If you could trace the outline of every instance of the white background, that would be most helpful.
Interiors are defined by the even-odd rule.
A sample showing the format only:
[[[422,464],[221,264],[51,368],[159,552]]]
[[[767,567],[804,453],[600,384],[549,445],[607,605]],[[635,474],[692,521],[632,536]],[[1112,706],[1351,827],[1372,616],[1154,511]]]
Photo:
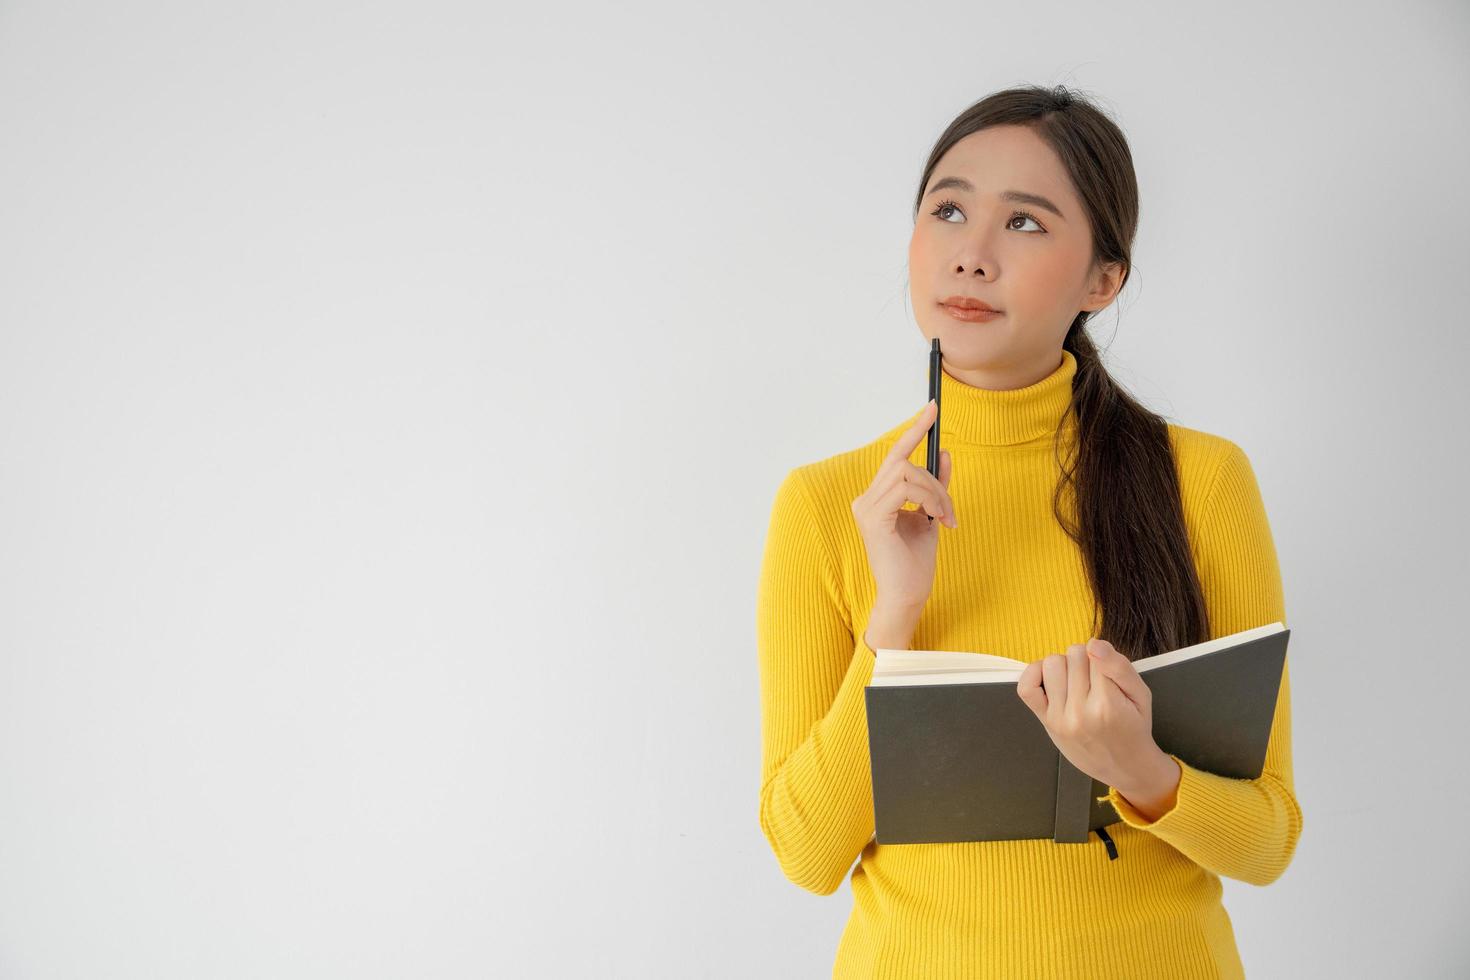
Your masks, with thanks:
[[[1069,84],[1098,99],[1129,135],[1143,201],[1133,281],[1091,328],[1115,377],[1168,419],[1237,441],[1258,472],[1281,562],[1292,629],[1295,772],[1305,831],[1287,874],[1266,889],[1227,880],[1225,900],[1250,977],[1452,977],[1470,973],[1466,720],[1466,271],[1470,7],[1450,1],[1402,4],[570,5],[271,3],[0,3],[0,978],[813,977],[828,975],[852,892],[820,898],[786,882],[758,827],[759,711],[753,603],[774,488],[789,468],[863,444],[923,406],[927,353],[910,311],[905,266],[916,186],[928,149],[955,113],[992,91],[1018,83]]]

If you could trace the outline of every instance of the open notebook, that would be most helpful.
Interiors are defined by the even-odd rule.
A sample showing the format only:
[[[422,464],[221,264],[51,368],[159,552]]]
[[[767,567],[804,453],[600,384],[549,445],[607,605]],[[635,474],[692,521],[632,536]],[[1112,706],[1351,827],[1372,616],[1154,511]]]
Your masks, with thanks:
[[[1061,843],[1086,842],[1090,831],[1120,820],[1111,804],[1095,798],[1106,795],[1109,787],[1075,768],[1059,753],[1042,723],[1015,692],[1026,662],[982,653],[880,648],[865,692],[876,831],[878,843],[925,843],[1048,838]],[[1198,769],[1235,778],[1258,778],[1263,768],[1290,631],[1279,621],[1139,660],[1133,665],[1151,689],[1154,741]]]

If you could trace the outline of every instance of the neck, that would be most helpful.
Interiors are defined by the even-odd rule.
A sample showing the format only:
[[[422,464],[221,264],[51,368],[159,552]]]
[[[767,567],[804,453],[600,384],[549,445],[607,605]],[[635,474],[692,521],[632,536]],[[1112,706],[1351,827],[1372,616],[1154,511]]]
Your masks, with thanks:
[[[1077,368],[1075,356],[1063,348],[1060,363],[1053,371],[1034,383],[1015,389],[992,389],[969,384],[942,371],[940,401],[940,444],[999,446],[1022,444],[1052,438],[1072,403],[1072,384]]]

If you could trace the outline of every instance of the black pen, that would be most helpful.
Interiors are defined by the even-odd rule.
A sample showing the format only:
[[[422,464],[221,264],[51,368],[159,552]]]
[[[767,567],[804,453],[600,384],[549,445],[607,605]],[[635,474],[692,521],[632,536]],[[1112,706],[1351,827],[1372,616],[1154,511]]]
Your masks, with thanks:
[[[927,471],[938,479],[940,451],[939,439],[940,425],[940,410],[941,378],[942,374],[940,340],[936,336],[932,341],[929,357],[929,398],[935,402],[936,408],[934,420],[927,434]],[[929,514],[929,522],[933,521],[933,516]]]

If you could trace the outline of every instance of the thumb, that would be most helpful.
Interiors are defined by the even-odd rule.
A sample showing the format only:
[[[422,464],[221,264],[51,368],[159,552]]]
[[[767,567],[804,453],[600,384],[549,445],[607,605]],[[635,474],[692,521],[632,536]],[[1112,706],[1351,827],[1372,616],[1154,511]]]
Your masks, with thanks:
[[[952,469],[952,460],[948,450],[941,450],[938,471],[938,479],[944,489],[948,490]]]

